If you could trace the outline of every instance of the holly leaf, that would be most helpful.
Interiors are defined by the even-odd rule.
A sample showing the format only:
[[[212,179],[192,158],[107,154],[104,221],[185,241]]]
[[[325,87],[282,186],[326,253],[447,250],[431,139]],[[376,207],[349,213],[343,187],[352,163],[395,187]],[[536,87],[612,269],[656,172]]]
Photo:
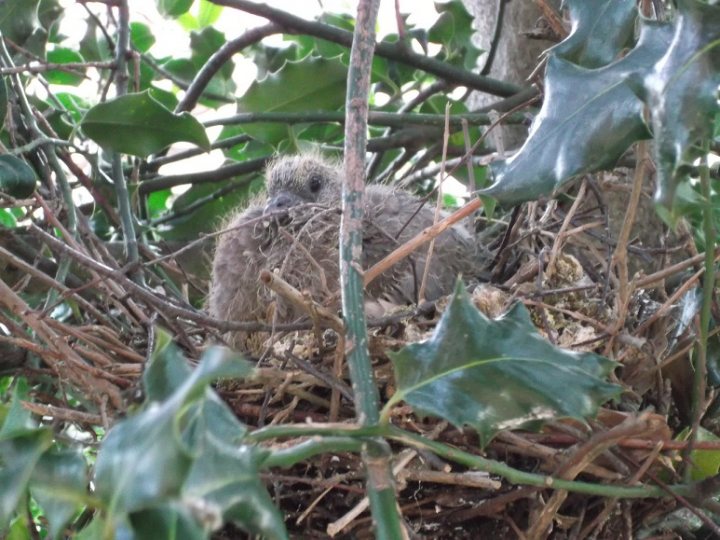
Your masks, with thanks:
[[[552,345],[541,336],[532,324],[527,310],[519,303],[501,318],[491,321],[475,307],[459,282],[451,302],[429,340],[412,344],[391,355],[398,389],[386,405],[386,409],[403,400],[420,412],[444,418],[458,427],[469,425],[478,431],[483,446],[500,430],[521,428],[557,417],[583,418],[595,415],[599,406],[620,393],[620,387],[606,382],[605,378],[617,364],[596,354],[571,352]]]
[[[493,163],[491,169],[494,183],[479,194],[491,196],[506,204],[515,204],[549,194],[577,175],[613,167],[617,161],[630,145],[637,140],[649,138],[650,134],[643,118],[644,103],[638,97],[633,79],[649,72],[666,51],[672,40],[674,30],[669,25],[648,21],[643,24],[638,45],[623,58],[602,68],[588,69],[573,64],[554,55],[549,57],[546,75],[545,98],[540,112],[533,123],[529,136],[522,148],[510,159]]]
[[[23,160],[15,156],[8,154],[0,155],[0,191],[16,198],[24,198],[29,196],[33,193],[36,183],[36,176],[34,170]]]
[[[582,0],[566,0],[563,5],[568,9],[572,23],[572,31],[563,41],[551,49],[552,53],[578,65],[589,68],[596,68],[606,65],[616,59],[623,48],[631,43],[637,12],[635,0],[596,0],[589,2]]]
[[[692,0],[680,0],[678,4],[678,13],[674,22],[674,33],[671,45],[644,80],[644,89],[650,112],[655,143],[656,160],[659,165],[656,200],[667,207],[671,206],[676,188],[679,182],[688,176],[688,168],[696,158],[704,154],[698,143],[711,137],[715,115],[720,111],[718,103],[718,90],[720,80],[720,7]]]
[[[38,16],[38,10],[39,0],[3,0],[0,4],[0,30],[5,38],[10,40],[17,45],[23,45],[40,26]]]
[[[157,152],[176,142],[183,141],[191,142],[206,150],[210,150],[210,144],[204,128],[190,113],[175,114],[164,107],[147,92],[140,93],[130,94],[93,106],[86,114],[81,123],[81,127],[84,133],[102,147],[124,153],[144,157]]]
[[[307,57],[299,62],[287,62],[277,71],[269,74],[261,80],[254,81],[246,92],[238,101],[238,112],[295,112],[336,110],[344,104],[347,73],[347,69],[338,58],[330,59]],[[281,124],[266,124],[259,123],[244,126],[246,132],[260,141],[275,145],[287,136],[288,126]]]
[[[40,505],[43,509],[47,518],[50,538],[59,538],[65,526],[81,506],[86,503],[87,493],[87,467],[84,459],[80,453],[73,451],[64,451],[52,450],[45,453],[39,460],[32,474],[30,484],[32,496]]]

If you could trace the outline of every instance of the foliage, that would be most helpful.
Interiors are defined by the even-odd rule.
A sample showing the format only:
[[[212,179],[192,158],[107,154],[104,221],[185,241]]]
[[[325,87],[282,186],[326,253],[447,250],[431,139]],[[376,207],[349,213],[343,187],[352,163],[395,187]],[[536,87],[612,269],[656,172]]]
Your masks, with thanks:
[[[603,380],[615,366],[607,359],[591,353],[579,354],[553,347],[538,334],[524,306],[517,304],[498,320],[490,320],[473,306],[460,282],[451,302],[429,340],[411,345],[392,355],[398,389],[387,405],[388,409],[401,400],[421,411],[445,418],[461,429],[466,423],[477,430],[483,445],[500,430],[538,425],[544,420],[566,416],[581,418],[595,416],[598,406],[619,394],[620,388]],[[566,388],[575,389],[570,395],[563,392]],[[503,392],[494,392],[501,387]]]
[[[199,352],[221,327],[200,314],[208,251],[190,251],[228,212],[251,199],[263,185],[262,167],[276,152],[316,151],[341,153],[352,15],[326,12],[315,21],[302,20],[263,4],[242,1],[155,0],[155,16],[185,32],[185,51],[158,52],[165,38],[132,10],[126,27],[117,7],[86,5],[83,37],[66,35],[66,12],[56,0],[4,0],[0,5],[1,119],[0,191],[2,195],[0,250],[4,272],[0,286],[0,399],[0,533],[12,538],[96,538],[206,538],[225,522],[266,538],[288,538],[279,491],[270,493],[262,475],[308,462],[303,474],[312,475],[311,457],[391,453],[388,441],[428,451],[476,472],[491,471],[507,482],[550,488],[554,479],[460,451],[455,446],[391,425],[402,402],[416,415],[430,414],[459,428],[472,427],[472,445],[485,447],[502,430],[539,427],[549,420],[590,418],[622,389],[610,379],[617,364],[593,352],[570,352],[542,338],[524,307],[518,304],[497,320],[478,312],[460,285],[431,337],[390,353],[395,372],[378,425],[279,425],[253,431],[242,423],[209,384],[229,377],[246,383],[266,373],[218,348]],[[474,74],[485,55],[473,43],[472,19],[460,0],[437,4],[437,19],[424,28],[399,15],[397,32],[384,35],[373,59],[369,145],[369,181],[394,181],[421,194],[431,193],[439,176],[446,110],[450,128],[447,167],[455,178],[498,200],[501,214],[515,204],[559,193],[576,177],[614,167],[636,141],[651,139],[659,177],[657,196],[675,218],[686,216],[695,227],[697,246],[710,252],[710,279],[718,217],[717,178],[711,184],[704,159],[719,147],[720,8],[713,2],[679,0],[666,18],[643,19],[632,1],[565,2],[573,27],[567,38],[548,51],[540,110],[530,107],[538,92]],[[487,130],[494,117],[469,110],[466,93],[449,91],[460,86],[497,95],[502,124],[521,124],[532,115],[530,136],[514,156],[488,164],[493,149]],[[552,468],[564,490],[613,498],[666,495],[659,489],[573,481],[567,470]],[[270,19],[277,26],[239,40],[219,29],[224,18],[239,16],[226,5]],[[695,450],[690,479],[701,480],[717,473],[717,450]],[[115,50],[129,41],[127,73],[117,69]],[[173,249],[172,261],[189,253],[187,265],[169,264],[163,256]],[[265,440],[286,437],[282,449],[259,444]],[[618,331],[611,319],[598,324],[607,335]],[[447,206],[458,206],[462,196],[444,194]],[[703,442],[717,440],[711,432],[694,430]],[[267,33],[282,34],[283,42],[261,40]],[[516,114],[518,95],[530,100]],[[670,491],[688,495],[674,479]],[[252,61],[256,78],[241,70]],[[159,325],[171,329],[173,337],[154,330]],[[704,338],[694,359],[706,355]],[[323,371],[311,365],[308,372],[321,378]],[[203,161],[212,149],[216,166]],[[493,218],[483,209],[477,221]],[[140,391],[142,404],[130,405]],[[476,158],[465,155],[473,143]]]
[[[687,177],[687,167],[703,152],[697,147],[710,136],[714,119],[718,112],[718,88],[720,81],[718,42],[712,39],[720,33],[720,15],[716,7],[691,0],[680,1],[677,15],[669,22],[641,21],[640,38],[626,55],[619,57],[628,40],[628,22],[634,9],[633,2],[627,0],[611,11],[607,2],[582,7],[579,2],[571,3],[576,29],[574,34],[550,52],[547,66],[545,99],[524,146],[510,160],[493,163],[495,184],[483,192],[507,203],[516,203],[550,193],[579,174],[612,168],[633,142],[651,137],[644,118],[645,106],[649,107],[660,175],[657,191],[658,202],[671,206],[677,184]],[[623,20],[612,26],[612,16],[603,19],[615,29],[609,38],[603,28],[590,25],[607,10]],[[603,47],[592,47],[596,41],[602,41]],[[587,48],[579,51],[578,42]]]

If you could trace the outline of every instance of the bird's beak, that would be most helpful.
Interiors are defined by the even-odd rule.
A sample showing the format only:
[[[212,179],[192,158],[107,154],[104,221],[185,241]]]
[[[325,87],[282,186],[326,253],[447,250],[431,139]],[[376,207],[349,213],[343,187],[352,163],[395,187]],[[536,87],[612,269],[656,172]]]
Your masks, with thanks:
[[[302,198],[297,195],[286,191],[283,191],[278,193],[269,199],[264,209],[264,214],[285,210],[304,202]]]

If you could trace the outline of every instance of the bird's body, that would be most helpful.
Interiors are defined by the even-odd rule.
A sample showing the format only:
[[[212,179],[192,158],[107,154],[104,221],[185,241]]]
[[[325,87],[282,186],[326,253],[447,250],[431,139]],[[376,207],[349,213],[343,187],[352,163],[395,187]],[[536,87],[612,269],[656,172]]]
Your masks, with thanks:
[[[208,306],[211,315],[220,319],[245,321],[290,322],[305,315],[290,303],[274,298],[272,293],[257,282],[262,269],[274,271],[297,289],[309,292],[314,300],[331,308],[339,308],[339,243],[341,182],[338,168],[314,156],[296,156],[277,160],[267,169],[268,199],[251,205],[231,218],[216,247]],[[409,193],[384,186],[368,185],[365,192],[365,219],[363,225],[363,268],[367,269],[434,222],[434,210]],[[458,274],[473,275],[480,259],[466,230],[458,225],[436,238],[424,297],[431,301],[450,292]],[[425,263],[426,250],[420,250],[409,258],[398,263],[371,283],[366,290],[367,300],[375,307],[383,304],[404,305],[416,301]],[[241,349],[246,348],[246,334],[233,333],[226,336],[230,345]]]

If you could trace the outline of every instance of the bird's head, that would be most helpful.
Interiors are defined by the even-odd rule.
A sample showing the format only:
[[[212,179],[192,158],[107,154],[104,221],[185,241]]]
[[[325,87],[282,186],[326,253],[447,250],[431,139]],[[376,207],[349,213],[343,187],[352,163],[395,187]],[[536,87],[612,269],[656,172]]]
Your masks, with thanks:
[[[335,165],[315,155],[282,156],[269,164],[266,173],[268,199],[265,209],[265,213],[287,209],[300,204],[314,203],[328,206],[336,204],[340,201],[341,185],[339,170]]]

